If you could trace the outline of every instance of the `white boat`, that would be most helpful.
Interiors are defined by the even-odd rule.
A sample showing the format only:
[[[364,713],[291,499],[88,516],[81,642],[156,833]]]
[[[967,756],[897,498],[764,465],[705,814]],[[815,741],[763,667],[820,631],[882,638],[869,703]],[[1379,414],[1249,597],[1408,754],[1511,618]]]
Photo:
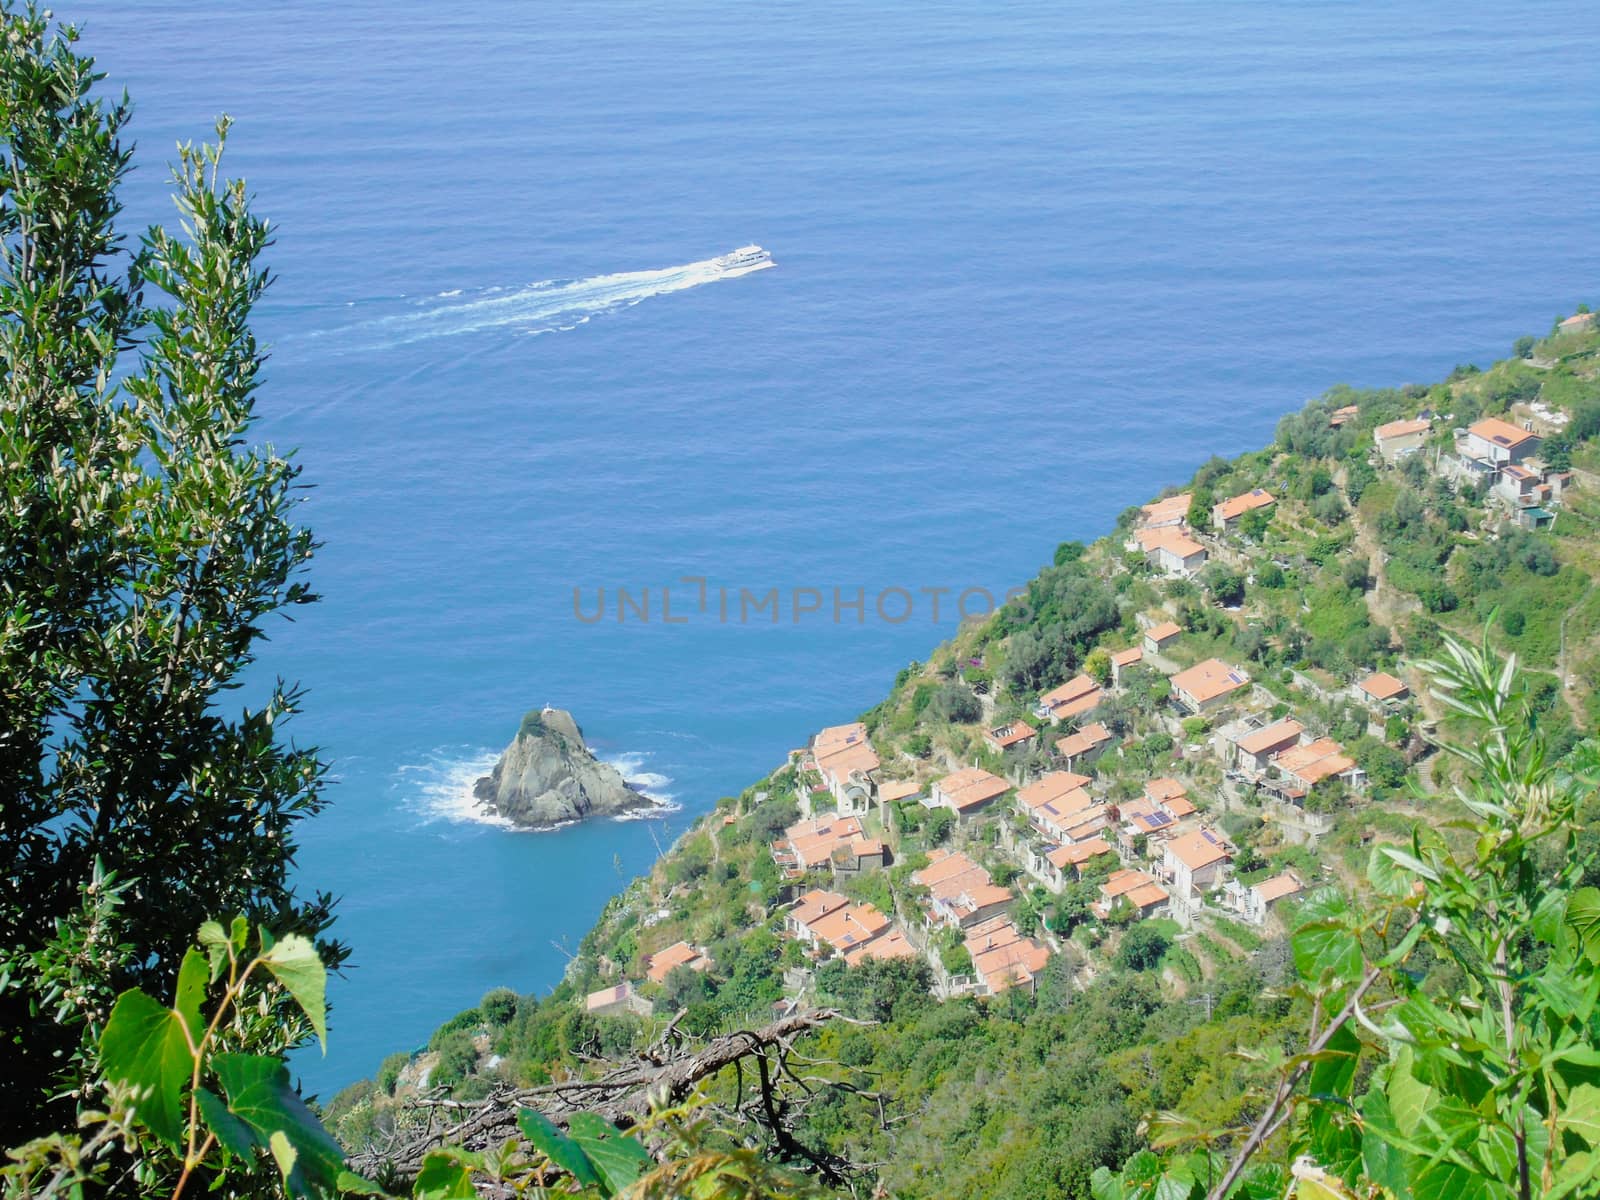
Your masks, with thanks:
[[[716,265],[726,271],[747,271],[775,265],[769,252],[758,245],[747,245],[715,259]]]

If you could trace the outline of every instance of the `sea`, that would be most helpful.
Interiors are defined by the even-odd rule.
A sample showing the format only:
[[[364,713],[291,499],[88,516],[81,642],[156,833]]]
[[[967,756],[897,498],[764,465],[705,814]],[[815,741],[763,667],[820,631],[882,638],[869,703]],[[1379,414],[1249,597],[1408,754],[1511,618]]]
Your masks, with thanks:
[[[719,798],[747,787],[821,726],[850,720],[881,699],[896,672],[1049,561],[1058,542],[1104,534],[1120,511],[1189,476],[1206,457],[1265,445],[1281,415],[1330,386],[1436,381],[1459,363],[1487,363],[1600,293],[1600,9],[1591,3],[1066,2],[639,0],[344,1],[60,0],[108,78],[133,96],[137,169],[124,190],[128,229],[172,219],[166,165],[225,112],[234,120],[225,160],[277,228],[257,331],[272,349],[257,435],[296,452],[308,487],[301,513],[323,542],[310,573],[321,602],[271,626],[242,704],[278,675],[308,688],[291,734],[332,763],[331,808],[301,829],[301,884],[336,893],[351,967],[331,984],[331,1047],[294,1060],[307,1088],[327,1097],[497,986],[548,991],[604,904]],[[654,817],[522,834],[482,819],[470,792],[531,707],[570,708],[598,752],[667,806]],[[747,243],[770,250],[775,267],[730,276],[714,260]]]

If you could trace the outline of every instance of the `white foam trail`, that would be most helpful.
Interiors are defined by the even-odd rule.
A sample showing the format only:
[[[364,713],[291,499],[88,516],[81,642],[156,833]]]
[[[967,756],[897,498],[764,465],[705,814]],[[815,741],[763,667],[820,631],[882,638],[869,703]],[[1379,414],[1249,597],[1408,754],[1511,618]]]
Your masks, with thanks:
[[[460,300],[460,289],[442,292],[430,300],[417,302],[409,311],[376,318],[340,329],[320,331],[312,336],[336,336],[355,347],[378,349],[424,340],[508,328],[534,334],[567,331],[604,312],[633,306],[644,300],[746,275],[773,265],[770,261],[739,269],[727,269],[715,258],[662,269],[609,274],[573,281],[541,281],[518,289],[486,288]]]
[[[516,828],[512,822],[480,807],[472,789],[477,779],[491,772],[500,755],[494,750],[451,747],[436,751],[421,763],[404,765],[399,769],[397,786],[405,806],[428,824],[442,821],[454,824],[475,824],[507,829]]]

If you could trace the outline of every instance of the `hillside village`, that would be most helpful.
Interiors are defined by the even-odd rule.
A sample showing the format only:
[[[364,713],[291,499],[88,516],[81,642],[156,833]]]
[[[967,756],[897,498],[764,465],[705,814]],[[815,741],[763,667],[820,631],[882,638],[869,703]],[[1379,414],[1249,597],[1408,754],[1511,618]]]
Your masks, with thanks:
[[[1270,984],[1298,907],[1326,887],[1359,894],[1373,844],[1406,842],[1419,821],[1441,830],[1457,814],[1455,762],[1435,749],[1455,728],[1418,669],[1448,631],[1518,654],[1554,755],[1600,725],[1600,380],[1600,328],[1582,314],[1488,370],[1464,367],[1434,387],[1332,392],[1283,419],[1273,447],[1204,465],[1189,483],[1121,514],[1115,532],[1089,545],[1068,541],[1018,598],[901,672],[882,704],[813,733],[766,778],[717,804],[652,869],[613,899],[549,997],[489,997],[440,1028],[425,1052],[390,1056],[378,1092],[334,1105],[346,1138],[367,1137],[385,1106],[421,1087],[447,1086],[468,1099],[505,1080],[535,1085],[676,1030],[700,1037],[824,1005],[885,1017],[909,993],[1003,1022],[1066,995],[1106,997],[1152,986],[1179,1029]],[[1130,1073],[1103,1100],[1111,1112],[1137,1111],[1142,1074]],[[896,1064],[900,1033],[884,1032],[872,1052]],[[1235,1072],[1223,1092],[1243,1104],[1250,1075]],[[1196,1102],[1222,1085],[1195,1080]]]
[[[1171,987],[1196,987],[1221,962],[1278,935],[1298,896],[1348,873],[1349,848],[1400,835],[1416,814],[1407,786],[1437,789],[1430,739],[1438,724],[1408,660],[1428,648],[1430,625],[1471,632],[1490,612],[1464,608],[1450,558],[1511,545],[1532,563],[1528,579],[1558,578],[1563,515],[1581,547],[1594,517],[1594,435],[1569,436],[1574,411],[1545,403],[1524,381],[1593,357],[1594,318],[1578,313],[1529,355],[1484,373],[1465,369],[1440,388],[1330,396],[1286,421],[1277,448],[1203,470],[1202,483],[1125,513],[1116,537],[1059,552],[1054,570],[1105,608],[1079,645],[1050,665],[1073,671],[1026,688],[1017,645],[1039,625],[1040,611],[1019,611],[963,633],[932,660],[903,674],[892,699],[862,720],[821,729],[768,780],[712,817],[711,835],[732,834],[755,814],[791,814],[761,849],[775,876],[767,917],[788,946],[782,1007],[803,1004],[820,962],[925,961],[937,997],[1031,991],[1052,959],[1084,984],[1108,969],[1131,928],[1153,922]],[[1562,618],[1560,657],[1551,689],[1577,725],[1594,723],[1567,635],[1600,630],[1600,607],[1586,587]],[[711,969],[714,951],[685,939],[639,957],[639,988],[660,991],[672,963]],[[1450,542],[1427,571],[1405,542],[1443,534]],[[1524,636],[1538,615],[1523,613],[1495,630]],[[1049,607],[1037,580],[1017,609]],[[606,1012],[614,984],[587,997],[589,1011]]]

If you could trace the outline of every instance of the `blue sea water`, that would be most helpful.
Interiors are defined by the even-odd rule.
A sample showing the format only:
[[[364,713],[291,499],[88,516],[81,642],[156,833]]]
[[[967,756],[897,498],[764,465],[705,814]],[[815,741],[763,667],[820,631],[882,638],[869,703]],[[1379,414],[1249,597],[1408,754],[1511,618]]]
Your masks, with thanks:
[[[954,592],[1023,582],[1064,538],[1087,538],[1204,459],[1263,445],[1281,414],[1331,384],[1433,380],[1461,361],[1487,362],[1583,300],[1600,301],[1600,12],[1590,3],[1181,3],[1153,5],[885,3],[366,2],[211,5],[197,0],[76,0],[87,45],[136,100],[140,168],[125,197],[134,222],[167,218],[163,163],[225,110],[237,120],[227,157],[279,228],[260,331],[275,346],[260,431],[299,452],[312,491],[304,513],[326,543],[313,572],[324,603],[274,631],[261,665],[310,687],[297,738],[326,748],[336,773],[335,806],[304,832],[304,883],[337,891],[354,968],[334,985],[331,1053],[297,1061],[309,1086],[330,1093],[496,986],[547,989],[607,898],[720,795],[737,792],[820,725],[850,718],[880,698],[895,671],[951,631]],[[668,818],[522,835],[459,819],[466,787],[534,705],[571,707],[598,748],[682,809]],[[689,267],[750,241],[772,249],[778,268],[706,283]],[[666,624],[658,590],[687,575],[707,578],[711,611]],[[738,621],[738,588],[786,591],[781,620]],[[653,590],[651,620],[617,619],[616,587]],[[871,598],[896,587],[912,594],[909,620],[881,620]],[[832,588],[868,596],[866,619],[833,621]],[[817,589],[824,612],[792,620],[793,588]],[[717,587],[734,589],[729,622],[717,619]],[[677,584],[673,612],[683,617],[696,584]],[[923,588],[948,587],[939,620]]]

